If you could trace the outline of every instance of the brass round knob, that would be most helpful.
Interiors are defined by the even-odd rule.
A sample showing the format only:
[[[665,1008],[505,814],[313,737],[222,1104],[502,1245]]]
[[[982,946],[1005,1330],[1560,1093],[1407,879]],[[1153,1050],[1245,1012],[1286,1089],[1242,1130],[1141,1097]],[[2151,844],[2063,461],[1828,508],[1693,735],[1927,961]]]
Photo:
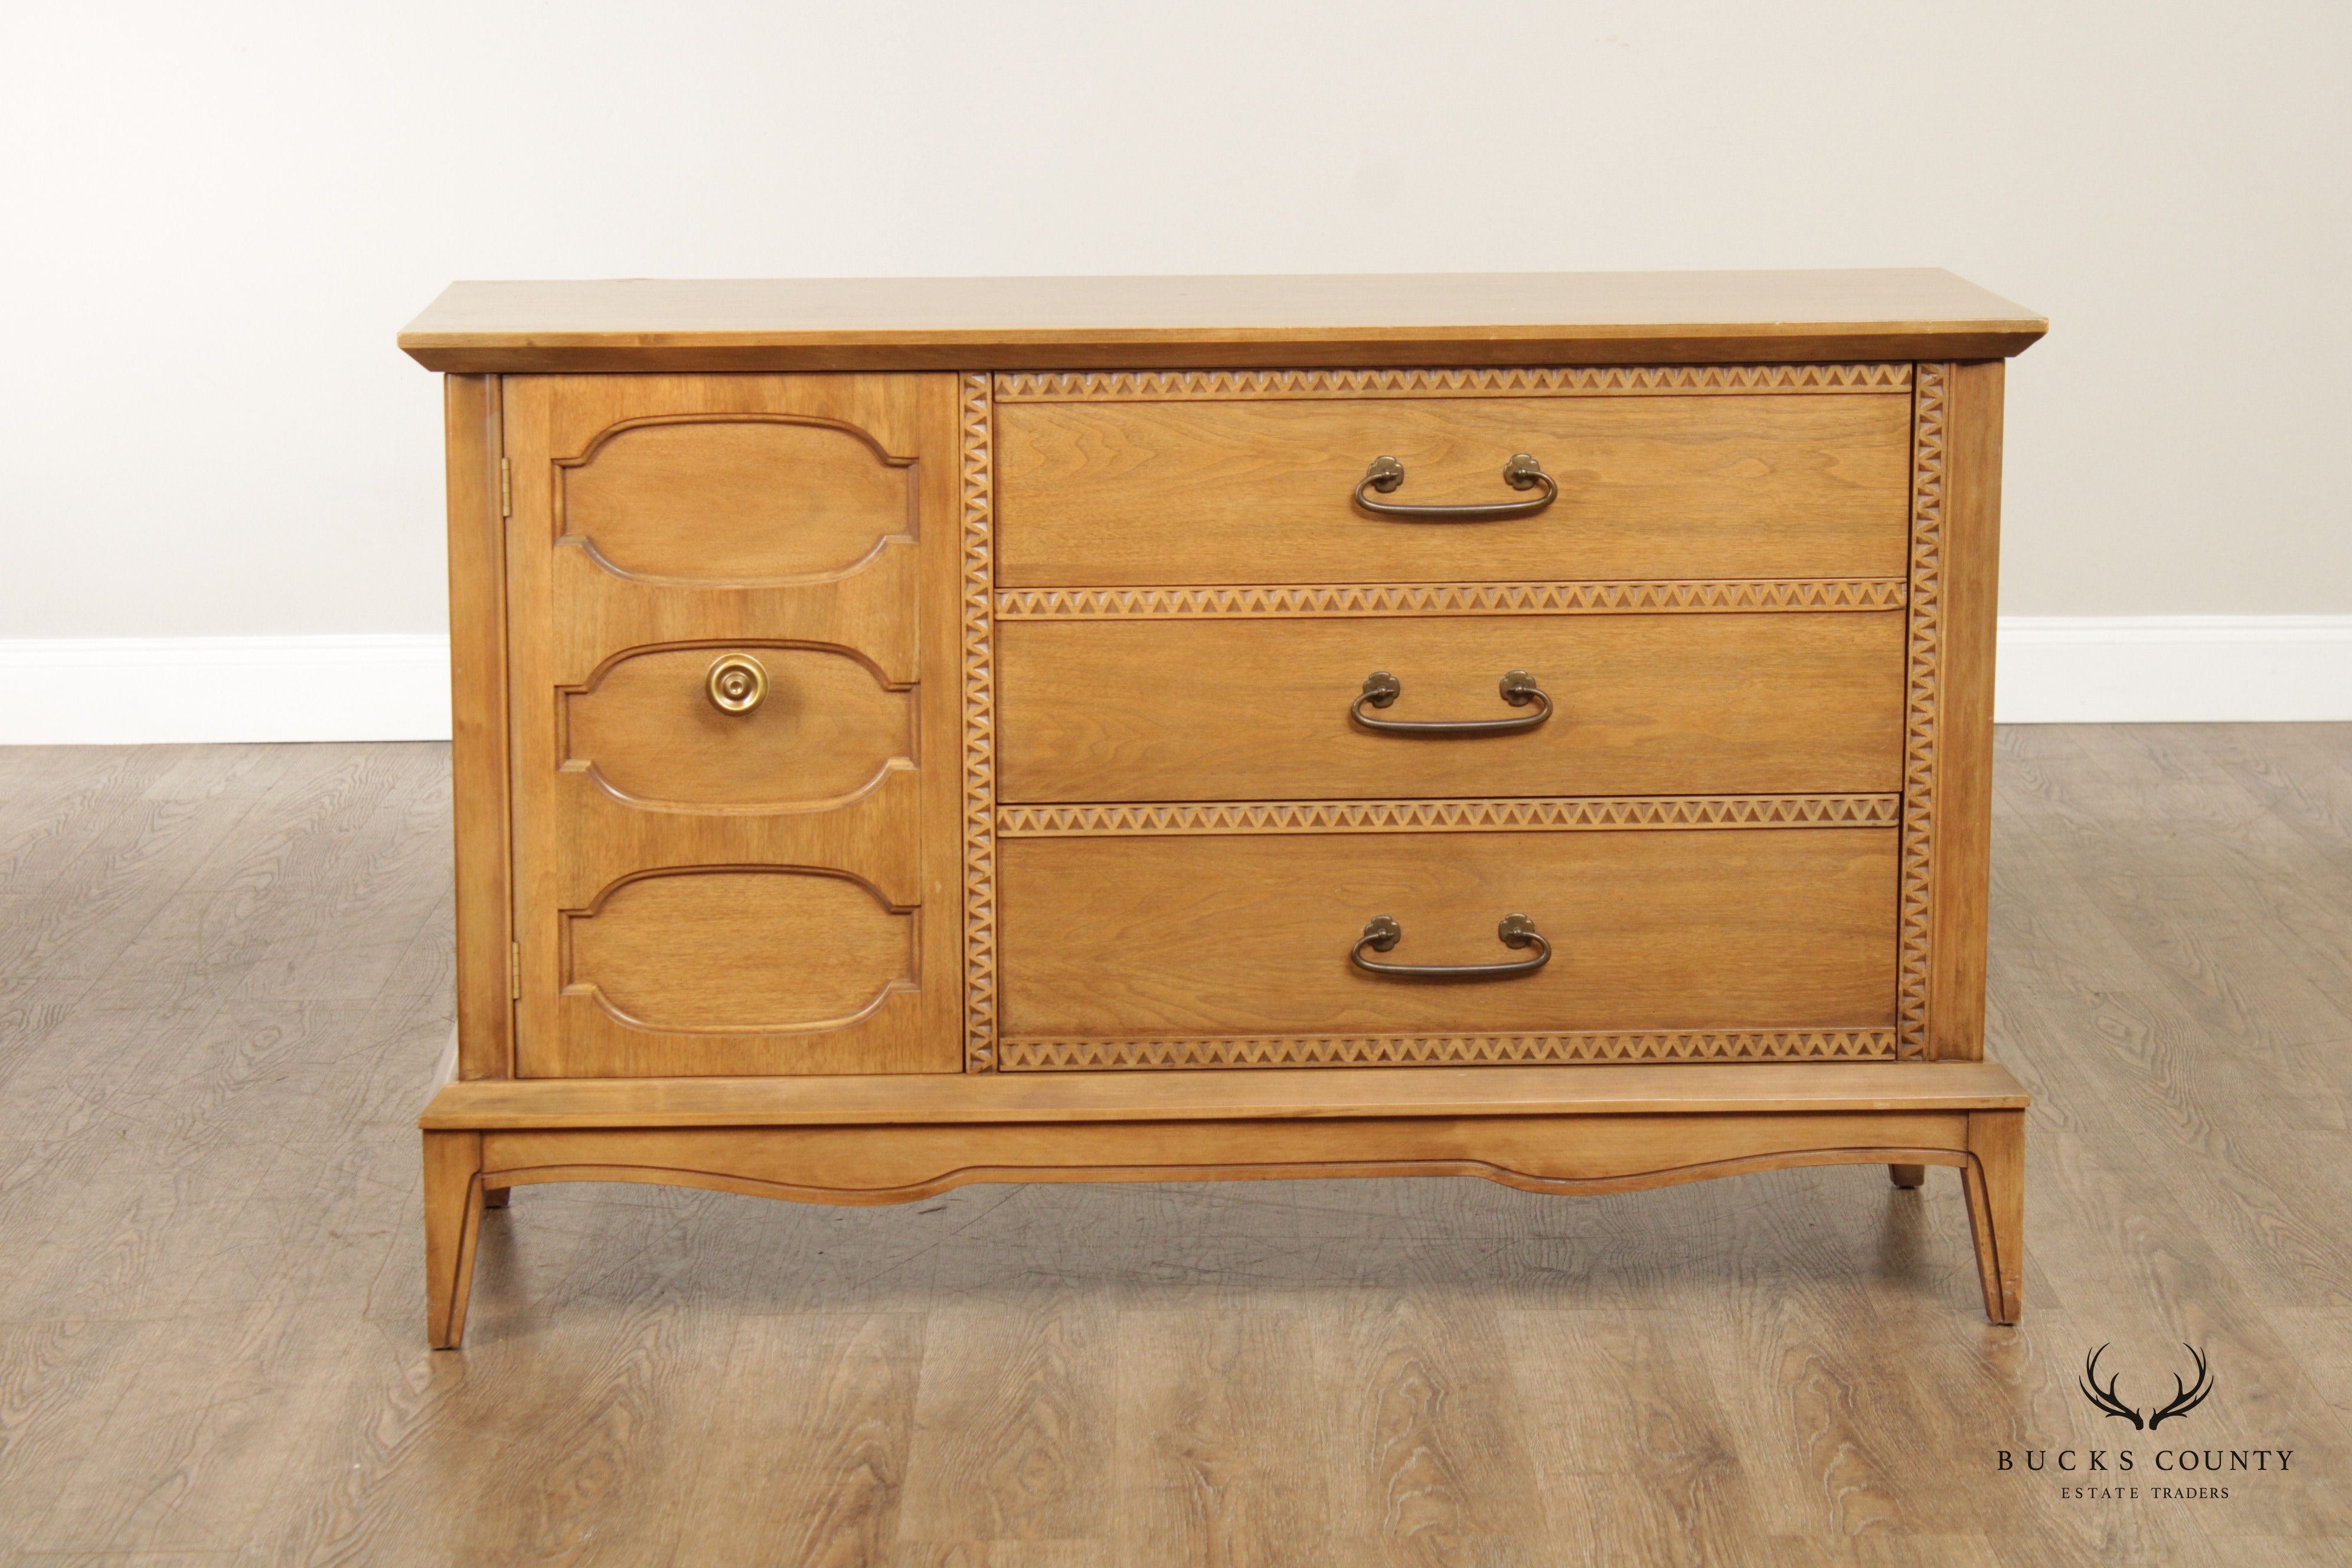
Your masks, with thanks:
[[[768,686],[766,671],[757,659],[746,654],[729,654],[713,662],[706,677],[706,692],[715,707],[727,713],[746,713],[757,708],[765,697]]]

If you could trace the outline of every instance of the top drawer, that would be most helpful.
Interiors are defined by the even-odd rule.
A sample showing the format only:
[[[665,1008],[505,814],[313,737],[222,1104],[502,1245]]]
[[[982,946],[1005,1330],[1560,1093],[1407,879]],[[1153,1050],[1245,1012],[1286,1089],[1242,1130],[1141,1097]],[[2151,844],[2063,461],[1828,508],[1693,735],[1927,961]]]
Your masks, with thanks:
[[[1900,578],[1906,573],[1912,404],[1907,364],[1665,371],[999,376],[994,422],[998,584],[1007,587],[1726,578]],[[1518,452],[1532,455],[1559,488],[1553,502],[1532,516],[1475,524],[1391,521],[1359,507],[1355,490],[1376,457],[1400,460],[1405,478],[1379,502],[1522,502],[1541,492],[1507,486],[1504,467]],[[1475,386],[1481,380],[1546,395],[1397,395],[1393,388]],[[1260,383],[1317,388],[1305,395],[1257,395]],[[1672,390],[1641,391],[1644,378]]]

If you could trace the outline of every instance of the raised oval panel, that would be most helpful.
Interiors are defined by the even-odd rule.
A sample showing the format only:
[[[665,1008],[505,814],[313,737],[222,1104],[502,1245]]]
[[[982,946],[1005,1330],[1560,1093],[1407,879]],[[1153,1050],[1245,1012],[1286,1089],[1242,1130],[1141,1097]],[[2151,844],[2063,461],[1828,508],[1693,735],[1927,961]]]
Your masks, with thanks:
[[[566,767],[589,769],[610,788],[635,800],[701,805],[764,806],[803,805],[847,797],[873,784],[891,760],[915,756],[913,691],[890,691],[865,662],[834,650],[748,647],[666,648],[623,657],[604,668],[586,689],[564,694]],[[712,700],[708,688],[713,665],[729,657],[753,660],[765,678],[764,692],[749,710],[728,712]]]
[[[894,992],[913,990],[918,981],[914,914],[890,910],[865,886],[838,875],[782,868],[713,869],[641,878],[612,890],[593,912],[568,916],[567,995],[593,994],[616,1018],[641,1028],[668,1032],[786,1033],[839,1028],[875,1010]]]
[[[773,416],[722,416],[640,421],[610,431],[581,457],[562,461],[560,534],[587,543],[608,566],[629,575],[679,581],[759,582],[840,573],[864,560],[885,538],[913,534],[913,466],[889,459],[859,435],[839,426]]]

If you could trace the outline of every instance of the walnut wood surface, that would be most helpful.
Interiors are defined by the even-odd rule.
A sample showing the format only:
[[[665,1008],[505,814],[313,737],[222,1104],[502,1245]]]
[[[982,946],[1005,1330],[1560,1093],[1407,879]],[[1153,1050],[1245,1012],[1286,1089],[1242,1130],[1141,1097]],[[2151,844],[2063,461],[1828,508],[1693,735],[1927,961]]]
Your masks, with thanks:
[[[1907,611],[1908,640],[1905,658],[1906,701],[1898,947],[1898,1053],[1906,1059],[1926,1059],[1930,1028],[1935,931],[1934,843],[1937,815],[1942,678],[1948,642],[1944,626],[1944,528],[1949,474],[1951,366],[1941,363],[1915,365],[1913,461]]]
[[[1613,396],[1816,393],[1871,394],[1906,391],[1911,385],[1913,366],[1906,362],[1718,364],[1313,367],[1002,372],[991,377],[995,402],[1252,401],[1300,398]]]
[[[730,420],[654,416],[643,423],[603,427],[582,457],[563,461],[557,471],[560,538],[579,541],[614,572],[635,577],[738,584],[846,573],[887,539],[915,532],[916,510],[908,447],[880,450],[873,426],[803,422],[772,408],[740,412]],[[877,422],[904,431],[910,416],[895,409],[896,417]],[[885,387],[903,396],[907,385],[898,381]]]
[[[2014,1324],[2020,1320],[2023,1292],[2024,1113],[2022,1110],[1971,1110],[1967,1117],[1969,1160],[1963,1168],[1963,1178],[1987,1318],[1997,1324]]]
[[[826,1126],[426,1132],[428,1156],[445,1170],[437,1197],[457,1251],[428,1242],[428,1332],[437,1348],[461,1338],[487,1178],[509,1186],[557,1182],[635,1181],[837,1205],[905,1203],[971,1183],[1237,1181],[1472,1175],[1532,1193],[1561,1194],[1623,1192],[1779,1169],[1899,1161],[1961,1167],[1989,1315],[2000,1324],[2016,1321],[2021,1282],[2021,1110],[1812,1112],[1758,1108],[1738,1114],[1365,1118]]]
[[[1892,1027],[1836,1028],[1439,1030],[1412,1032],[1380,1028],[1298,1033],[1007,1036],[1000,1041],[998,1070],[1068,1073],[1111,1071],[1350,1069],[1440,1066],[1536,1066],[1751,1062],[1864,1062],[1897,1059],[1896,1035]]]
[[[1904,618],[1896,611],[1825,614],[1611,616],[1005,623],[997,628],[998,798],[1003,803],[1542,795],[1726,794],[1895,790],[1902,775]],[[1438,738],[1375,733],[1352,721],[1350,706],[1373,671],[1392,672],[1404,689],[1383,720],[1452,721],[1517,717],[1496,691],[1502,676],[1526,669],[1556,704],[1549,721],[1519,734]]]
[[[1871,1063],[1657,1066],[1458,1067],[1200,1073],[1036,1076],[982,1074],[913,1075],[879,1081],[872,1076],[460,1081],[443,1084],[421,1117],[425,1130],[688,1128],[712,1124],[833,1126],[1175,1121],[1306,1121],[1350,1116],[1479,1118],[1522,1115],[1696,1114],[1761,1110],[1814,1113],[1940,1111],[2023,1108],[2025,1092],[1998,1063]]]
[[[994,595],[994,612],[999,620],[1088,620],[1431,616],[1496,615],[1761,613],[1901,609],[1906,605],[1908,585],[1903,578],[1791,578],[1417,584],[1370,583],[1008,589]]]
[[[430,369],[459,372],[1042,368],[1161,365],[1659,363],[2000,357],[2021,352],[2047,330],[2042,318],[1938,268],[1834,271],[1355,275],[1237,277],[524,281],[455,283],[400,334],[401,347]]]
[[[1893,1021],[1895,833],[1885,828],[1669,832],[1015,839],[1000,843],[1001,1028],[1005,1037],[1648,1028],[1860,1027]],[[1465,964],[1516,956],[1496,940],[1498,921],[1526,913],[1554,946],[1550,963],[1532,975],[1450,984],[1376,978],[1350,966],[1349,953],[1369,919],[1391,914],[1404,929],[1391,962]]]
[[[1980,933],[2000,377],[1950,340],[1938,358],[1653,364],[1380,370],[1305,353],[1287,369],[1057,370],[847,374],[665,374],[665,351],[806,352],[814,342],[654,342],[622,374],[507,375],[453,441],[453,524],[499,495],[514,1004],[511,1052],[465,1041],[426,1141],[428,1337],[457,1342],[492,1189],[623,1179],[835,1203],[900,1202],[973,1183],[1469,1173],[1540,1192],[1603,1192],[1822,1163],[1958,1166],[1989,1317],[2014,1323],[2022,1302],[2022,1105],[2005,1095],[1949,1109],[1821,1110],[1750,1078],[1720,1108],[1593,1110],[1562,1079],[1507,1115],[1384,1109],[1360,1079],[1413,1062],[1774,1061],[1785,1072],[1982,1053]],[[1183,1115],[1106,1118],[1065,1097],[1045,1119],[812,1121],[744,1079],[953,1079],[967,1072],[1230,1068],[1322,1073],[1317,1114],[1221,1114],[1219,1081]],[[486,1128],[468,1114],[467,1064],[556,1091],[583,1082],[713,1080],[706,1121]],[[1493,471],[1509,452],[1534,452],[1559,491],[1537,517],[1491,525],[1382,521],[1352,495],[1370,455],[1402,460],[1405,505],[1507,500]],[[1524,820],[1363,834],[1267,819],[1230,834],[1075,813],[1458,807],[1485,795]],[[1507,738],[1382,736],[1348,708],[1373,668],[1404,682],[1391,724],[1504,717],[1486,689],[1507,668],[1546,686],[1549,725]],[[1801,825],[1555,821],[1538,806],[1570,802],[1809,802]],[[773,709],[725,717],[698,700],[697,667],[720,653],[774,661]],[[1504,912],[1544,933],[1549,964],[1473,978]],[[1405,925],[1392,975],[1348,962],[1374,913]],[[855,352],[925,353],[905,336]]]
[[[2008,1331],[1979,1319],[1963,1185],[1948,1165],[1901,1193],[1874,1166],[1797,1169],[1571,1203],[1465,1180],[963,1187],[897,1208],[825,1208],[660,1186],[529,1184],[484,1219],[464,1352],[425,1348],[417,1110],[452,1023],[448,753],[430,745],[0,748],[0,1560],[416,1565],[526,1561],[1098,1563],[1415,1560],[1479,1554],[1496,1563],[2334,1563],[2352,1538],[2352,1503],[2328,1484],[2352,1448],[2352,1363],[2342,1348],[2352,1189],[2340,1152],[2352,1103],[2352,921],[2339,848],[2352,830],[2352,726],[2015,727],[1997,735],[1990,1050],[2032,1089],[2023,1317]],[[2127,1394],[2168,1393],[2188,1337],[2226,1381],[2162,1446],[2292,1448],[2293,1472],[2233,1478],[2226,1502],[2096,1508],[1994,1468],[1992,1449],[2100,1441],[2076,1384],[2085,1350],[2109,1341]]]
[[[566,1001],[587,997],[635,1026],[662,1032],[723,1031],[783,1034],[838,1030],[901,997],[912,1010],[920,985],[915,911],[891,909],[867,886],[845,877],[781,868],[763,872],[731,868],[687,870],[626,881],[601,900],[592,916],[572,921]],[[896,1021],[900,1027],[916,1028],[919,1012]]]
[[[1237,834],[1412,833],[1495,831],[1612,831],[1643,827],[1698,831],[1737,826],[1892,826],[1897,822],[1902,797],[1895,794],[1822,794],[1766,795],[1480,797],[1328,800],[1003,805],[996,812],[996,834],[1003,837],[1220,836]]]
[[[961,987],[958,773],[920,760],[953,756],[958,725],[953,590],[958,570],[954,383],[950,377],[627,377],[509,378],[504,391],[514,499],[507,562],[512,617],[520,1073],[538,1075],[940,1070],[957,1062]],[[751,714],[720,715],[702,691],[699,672],[725,650],[773,661],[769,699]],[[830,748],[824,759],[756,771],[793,742]],[[812,706],[847,689],[856,694],[819,716]]]
[[[1476,1175],[1533,1192],[1620,1191],[1793,1165],[1883,1161],[1890,1152],[1923,1153],[1937,1163],[1961,1164],[1975,1112],[1761,1112],[1698,1120],[1678,1116],[1340,1119],[1303,1121],[1066,1122],[1018,1125],[502,1131],[479,1134],[485,1173],[510,1184],[595,1179],[647,1180],[839,1204],[906,1202],[972,1182],[1250,1180],[1420,1174]]]
[[[758,659],[768,679],[767,695],[750,712],[727,713],[708,700],[706,685],[716,653],[709,647],[666,648],[624,655],[605,662],[584,689],[566,693],[562,701],[562,769],[586,771],[612,792],[641,801],[709,806],[804,806],[856,795],[872,785],[893,762],[913,767],[918,751],[918,703],[912,689],[891,689],[871,667],[848,652],[827,648],[776,647],[745,640],[729,648]]]
[[[478,1131],[428,1131],[424,1138],[425,1258],[428,1309],[427,1340],[435,1349],[452,1348],[462,1340],[484,1205],[482,1175],[483,1137]]]
[[[1904,570],[1912,400],[1902,394],[1440,399],[1322,398],[1244,402],[1007,403],[996,410],[997,582],[1003,586],[1683,578],[1900,577]],[[1375,517],[1356,507],[1353,490],[1376,456],[1397,457],[1407,477],[1388,502],[1492,502],[1525,499],[1502,479],[1504,464],[1520,451],[1535,456],[1559,487],[1557,500],[1532,517],[1483,523],[1418,523]]]
[[[962,874],[964,999],[962,1066],[969,1071],[986,1072],[996,1065],[994,867],[996,736],[993,616],[993,502],[991,379],[985,373],[966,373],[958,378],[960,574],[957,584],[958,645],[961,728],[959,750]]]
[[[459,1075],[467,1078],[507,1077],[513,1072],[513,1016],[510,998],[511,852],[509,786],[508,628],[500,473],[503,453],[500,386],[495,377],[450,376],[444,386],[452,677],[452,805],[457,906],[460,912],[455,984],[460,1024]]]
[[[1943,649],[1937,747],[1931,962],[1927,1053],[1939,1058],[1972,1059],[1982,1056],[1987,983],[1986,963],[1992,795],[1992,759],[2004,364],[1998,363],[1954,366],[1950,377],[1941,595]]]

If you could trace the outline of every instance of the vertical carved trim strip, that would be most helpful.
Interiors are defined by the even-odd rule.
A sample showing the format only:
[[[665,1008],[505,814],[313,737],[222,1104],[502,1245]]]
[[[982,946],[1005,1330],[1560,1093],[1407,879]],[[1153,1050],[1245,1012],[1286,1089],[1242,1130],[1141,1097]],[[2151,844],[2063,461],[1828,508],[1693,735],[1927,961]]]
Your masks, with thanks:
[[[1940,595],[1941,542],[1946,471],[1946,409],[1949,366],[1921,363],[1915,374],[1915,437],[1910,558],[1910,593],[1899,901],[1897,1053],[1904,1059],[1924,1059],[1928,1031],[1931,922],[1931,862],[1942,642]]]
[[[963,742],[964,961],[966,980],[965,1059],[967,1071],[992,1071],[997,1067],[993,761],[992,479],[991,470],[991,377],[983,373],[961,377],[961,562],[964,738]]]

